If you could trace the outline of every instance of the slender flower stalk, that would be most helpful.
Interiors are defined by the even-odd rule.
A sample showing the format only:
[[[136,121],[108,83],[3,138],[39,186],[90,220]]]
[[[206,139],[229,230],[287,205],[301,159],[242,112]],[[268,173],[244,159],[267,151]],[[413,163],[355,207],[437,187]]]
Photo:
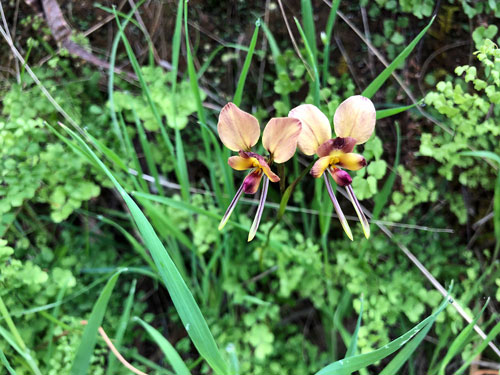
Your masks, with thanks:
[[[283,163],[289,160],[295,153],[298,139],[302,126],[300,120],[288,117],[284,118],[272,118],[265,127],[262,137],[262,143],[268,154],[267,158],[250,150],[257,144],[260,137],[260,128],[257,119],[250,114],[240,109],[233,103],[228,103],[221,111],[219,116],[218,129],[219,136],[223,144],[232,151],[238,152],[238,156],[229,156],[228,163],[234,170],[251,170],[244,180],[230,204],[217,229],[222,230],[228,221],[238,201],[243,193],[254,194],[258,191],[262,179],[265,180],[256,214],[248,236],[248,242],[255,237],[262,215],[270,181],[279,183],[280,179],[271,169],[272,162]]]
[[[351,186],[352,178],[344,169],[355,171],[366,166],[366,159],[361,155],[352,152],[355,145],[365,143],[373,133],[375,125],[376,113],[372,102],[368,98],[357,95],[349,98],[340,104],[336,111],[333,119],[336,138],[332,138],[332,133],[329,119],[316,107],[309,104],[301,105],[291,110],[288,116],[300,120],[302,124],[302,131],[298,140],[298,146],[305,155],[315,155],[319,157],[311,169],[310,174],[316,178],[324,177],[328,192],[343,228],[348,237],[353,240],[352,234],[349,226],[334,194],[328,176],[323,172],[328,171],[333,180],[340,186],[346,187],[348,194],[362,226],[366,239],[370,236],[369,223],[364,214]]]

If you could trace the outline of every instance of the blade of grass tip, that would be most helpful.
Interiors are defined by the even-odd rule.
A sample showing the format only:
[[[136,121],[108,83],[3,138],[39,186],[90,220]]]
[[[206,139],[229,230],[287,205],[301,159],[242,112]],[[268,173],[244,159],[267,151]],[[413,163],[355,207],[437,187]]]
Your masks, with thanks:
[[[251,63],[258,37],[261,22],[259,18],[255,23],[255,27],[249,47],[249,50],[247,54],[240,74],[235,93],[233,99],[234,104],[240,106],[242,98],[243,91],[245,84],[247,76]]]
[[[176,375],[191,375],[191,373],[181,357],[171,343],[159,332],[153,327],[138,317],[134,317],[133,320],[137,322],[145,329],[152,339],[159,347],[165,355],[166,358],[171,365],[174,370]]]
[[[317,52],[316,33],[314,23],[313,12],[312,7],[311,0],[301,0],[301,9],[302,21],[304,25],[304,30],[308,43],[311,48],[312,53],[315,61],[317,64]]]
[[[345,357],[346,359],[355,355],[357,350],[357,345],[359,330],[361,326],[363,310],[364,300],[363,296],[361,296],[360,301],[360,310],[358,318],[356,325],[355,330],[351,338],[351,341],[348,348]]]
[[[426,326],[437,317],[437,315],[443,311],[450,301],[447,296],[444,301],[434,313],[422,321],[407,332],[383,347],[368,353],[358,355],[337,361],[325,367],[316,373],[316,375],[346,375],[364,368],[385,358],[398,350]]]
[[[90,361],[93,354],[97,339],[98,328],[101,326],[107,306],[109,300],[111,296],[114,287],[121,273],[127,270],[125,269],[120,269],[110,277],[93,307],[92,311],[88,320],[88,323],[85,328],[72,365],[71,370],[71,375],[87,375],[90,364]]]
[[[376,120],[378,120],[398,114],[407,110],[413,108],[419,104],[420,103],[415,103],[415,104],[404,106],[379,110],[376,111]]]
[[[9,373],[9,375],[17,375],[17,374],[13,368],[10,365],[4,353],[0,347],[0,361],[7,370]]]
[[[167,132],[157,108],[152,98],[151,93],[142,73],[141,68],[126,36],[123,27],[115,10],[114,9],[115,19],[118,27],[118,31],[125,48],[128,57],[140,84],[143,93],[160,130],[160,133],[170,155],[175,158],[176,157],[174,147],[167,133]],[[179,171],[177,164],[174,164],[174,171],[178,180],[180,181]],[[159,189],[159,193],[164,191]]]
[[[500,323],[499,321],[488,334],[485,340],[482,340],[480,344],[475,348],[473,352],[457,371],[456,370],[455,375],[462,375],[472,362],[472,361],[476,359],[483,350],[487,347],[489,342],[496,338],[500,335]]]
[[[30,354],[28,350],[24,350],[20,348],[17,344],[15,339],[4,327],[0,325],[0,336],[24,359],[35,375],[40,375],[42,374],[33,358]]]
[[[446,367],[451,360],[452,360],[454,356],[462,352],[462,350],[469,341],[475,325],[483,313],[489,303],[490,299],[489,297],[479,313],[475,317],[460,333],[451,344],[448,350],[441,363],[438,374],[440,375],[444,375]]]
[[[362,93],[362,95],[368,98],[371,98],[385,82],[390,76],[396,68],[400,67],[401,65],[413,50],[418,43],[426,33],[431,26],[434,21],[436,16],[434,16],[429,23],[405,49],[386,67],[369,85]]]
[[[323,53],[323,64],[322,71],[323,85],[327,85],[328,80],[329,76],[329,69],[330,47],[332,39],[331,37],[337,14],[337,10],[340,4],[340,0],[334,0],[331,5],[331,10],[327,22],[326,30],[325,35],[326,33],[326,39],[324,48]]]
[[[435,322],[435,317],[407,344],[403,348],[389,363],[382,371],[379,375],[396,375],[399,369],[409,360],[411,356],[417,348],[425,338]]]
[[[176,19],[173,38],[172,39],[172,61],[171,84],[171,90],[173,106],[173,123],[176,124],[176,117],[177,115],[176,110],[177,106],[176,104],[177,100],[176,96],[177,78],[179,56],[183,15],[183,0],[179,0],[178,3]],[[175,130],[175,143],[176,157],[179,173],[181,189],[181,195],[184,200],[189,200],[190,193],[189,192],[189,180],[183,142],[180,131],[177,127]]]
[[[164,195],[164,191],[163,187],[160,182],[159,175],[154,159],[151,152],[152,148],[147,138],[145,130],[141,121],[138,116],[136,110],[132,107],[132,111],[134,118],[139,139],[144,155],[148,169],[152,175],[154,179],[155,186],[158,192],[162,195]]]
[[[227,365],[221,354],[204,318],[195,300],[158,236],[140,208],[119,183],[112,173],[83,140],[73,131],[65,127],[65,130],[84,148],[91,154],[102,170],[108,177],[124,200],[128,207],[141,235],[157,266],[161,277],[172,299],[172,301],[193,343],[201,355],[213,369],[216,374],[228,374]]]
[[[125,302],[124,307],[119,323],[113,342],[116,349],[120,352],[121,344],[130,318],[130,314],[134,300],[135,292],[137,281],[136,279],[133,279],[127,298]],[[114,354],[110,352],[108,356],[108,367],[106,371],[106,375],[112,375],[115,373],[115,369],[117,362],[117,360]]]
[[[293,17],[305,46],[308,57],[313,70],[314,77],[313,86],[313,97],[314,105],[319,106],[320,98],[319,94],[320,92],[320,87],[319,74],[317,66],[315,57],[310,45],[300,23],[297,18]]]

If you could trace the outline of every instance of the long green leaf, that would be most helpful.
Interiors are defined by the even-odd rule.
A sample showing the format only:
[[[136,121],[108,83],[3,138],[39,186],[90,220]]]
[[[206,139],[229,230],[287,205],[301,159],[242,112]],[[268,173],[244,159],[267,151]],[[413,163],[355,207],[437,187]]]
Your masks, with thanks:
[[[379,110],[376,111],[376,119],[378,120],[398,114],[414,107],[419,104],[417,103],[411,105],[398,107]]]
[[[42,374],[37,365],[34,359],[27,348],[24,350],[17,344],[15,339],[4,327],[0,325],[0,335],[14,350],[20,354],[27,363],[30,368],[35,375],[42,375]]]
[[[408,360],[417,348],[427,335],[434,323],[435,317],[407,344],[404,347],[382,371],[379,375],[396,375],[398,371]]]
[[[498,322],[488,334],[486,338],[480,342],[473,352],[469,357],[455,373],[455,375],[461,375],[467,369],[474,359],[476,359],[481,352],[485,349],[491,341],[497,338],[500,334],[500,322]]]
[[[401,348],[420,331],[432,321],[433,321],[438,314],[445,309],[449,302],[447,297],[437,310],[433,314],[422,321],[410,330],[398,338],[383,347],[369,353],[358,355],[335,362],[325,367],[316,373],[318,375],[345,375],[364,368],[385,358]]]
[[[356,354],[358,337],[359,330],[361,326],[362,321],[363,307],[364,304],[363,297],[361,297],[361,305],[359,314],[355,330],[351,338],[351,341],[349,345],[348,349],[346,353],[345,358],[348,358],[353,356]]]
[[[83,140],[79,136],[69,129],[64,129],[84,148],[89,152],[99,166],[112,182],[115,187],[126,203],[146,245],[149,250],[158,269],[161,277],[172,299],[174,305],[193,343],[201,355],[214,370],[218,374],[228,374],[227,365],[220,352],[204,318],[197,304],[188,288],[153,228],[139,207],[118,182],[112,173]]]
[[[314,76],[313,79],[313,97],[314,105],[319,106],[320,99],[319,94],[320,96],[320,87],[319,74],[314,54],[308,41],[304,31],[299,21],[295,17],[294,19],[302,39],[304,43],[309,60],[312,67]]]
[[[101,326],[107,306],[114,287],[120,274],[127,269],[121,269],[112,275],[106,284],[101,293],[93,308],[87,324],[85,328],[78,348],[71,368],[71,375],[87,375],[90,364],[90,361],[96,344],[98,328]]]
[[[451,344],[446,354],[441,363],[439,371],[439,375],[444,375],[446,367],[453,357],[461,352],[464,347],[468,342],[476,324],[486,308],[489,302],[489,298],[479,313],[475,317],[460,333]]]
[[[322,74],[323,84],[326,85],[328,81],[329,73],[330,51],[331,41],[331,37],[337,14],[337,11],[341,0],[333,0],[332,3],[330,13],[327,21],[326,32],[325,31],[326,36],[326,40],[323,52],[323,63]]]
[[[417,36],[394,60],[391,64],[380,73],[374,80],[362,93],[362,95],[368,98],[371,98],[385,82],[390,76],[394,71],[394,70],[400,66],[409,55],[431,26],[434,21],[436,16],[434,16],[429,23]]]
[[[146,330],[153,340],[160,348],[171,365],[177,375],[191,375],[190,371],[184,362],[181,357],[172,345],[164,336],[153,327],[136,316],[134,319]]]
[[[11,367],[5,355],[1,349],[0,350],[0,361],[4,366],[6,368],[10,375],[16,375],[16,374],[15,370]]]
[[[314,57],[316,63],[317,65],[317,53],[316,34],[312,7],[311,0],[301,0],[301,8],[302,20],[304,25],[304,29],[305,35]]]
[[[250,66],[254,52],[258,37],[258,33],[260,28],[260,19],[258,19],[255,24],[255,29],[249,46],[249,50],[246,57],[241,71],[236,89],[233,100],[234,104],[238,106],[241,104],[242,96],[247,76]]]
[[[401,139],[400,134],[400,128],[398,123],[395,123],[397,136],[396,149],[396,154],[392,172],[385,182],[383,187],[381,191],[374,197],[375,204],[372,215],[372,221],[378,219],[380,214],[388,201],[392,191],[397,175],[397,168],[399,164],[400,158]]]

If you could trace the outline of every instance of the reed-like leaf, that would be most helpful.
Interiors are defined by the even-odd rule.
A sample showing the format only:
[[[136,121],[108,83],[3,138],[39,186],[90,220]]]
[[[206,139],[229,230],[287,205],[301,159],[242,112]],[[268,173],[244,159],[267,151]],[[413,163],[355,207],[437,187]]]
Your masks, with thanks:
[[[434,21],[435,15],[429,23],[417,36],[394,60],[391,64],[384,69],[369,85],[362,93],[362,95],[368,98],[371,98],[385,82],[396,69],[401,66],[406,59],[431,26]]]

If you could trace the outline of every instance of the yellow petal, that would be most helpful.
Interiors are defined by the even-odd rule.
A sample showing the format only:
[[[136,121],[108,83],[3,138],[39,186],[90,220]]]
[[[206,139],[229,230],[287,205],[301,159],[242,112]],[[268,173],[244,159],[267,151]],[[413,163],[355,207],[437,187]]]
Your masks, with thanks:
[[[366,166],[366,159],[361,155],[354,153],[343,153],[338,156],[339,160],[337,164],[338,166],[354,171],[358,170]]]
[[[217,127],[219,136],[224,145],[231,150],[236,151],[244,150],[249,151],[257,142],[260,136],[260,129],[258,121],[254,116],[240,109],[233,103],[228,103],[221,110]]]
[[[342,102],[335,112],[334,119],[334,127],[337,137],[350,137],[355,138],[358,144],[365,143],[370,137],[374,130],[376,118],[376,114],[375,107],[369,98],[358,95],[349,98]]]
[[[331,160],[331,156],[326,156],[319,158],[315,163],[311,169],[310,173],[314,178],[318,178],[322,176],[325,170],[330,166]]]
[[[232,168],[236,170],[246,170],[254,167],[254,162],[258,161],[254,158],[246,158],[239,156],[232,156],[228,158],[228,163],[231,167]]]
[[[298,119],[287,117],[282,118],[272,118],[266,126],[263,132],[262,142],[265,149],[272,155],[272,159],[277,163],[283,163],[289,160],[294,154],[296,150],[298,137],[301,132],[301,123]]]
[[[309,104],[304,104],[292,109],[289,114],[289,117],[295,118],[300,120],[302,124],[302,129],[298,139],[298,146],[303,153],[307,155],[311,155],[315,154],[318,147],[326,141],[331,138],[331,127],[328,119],[316,106]]]

